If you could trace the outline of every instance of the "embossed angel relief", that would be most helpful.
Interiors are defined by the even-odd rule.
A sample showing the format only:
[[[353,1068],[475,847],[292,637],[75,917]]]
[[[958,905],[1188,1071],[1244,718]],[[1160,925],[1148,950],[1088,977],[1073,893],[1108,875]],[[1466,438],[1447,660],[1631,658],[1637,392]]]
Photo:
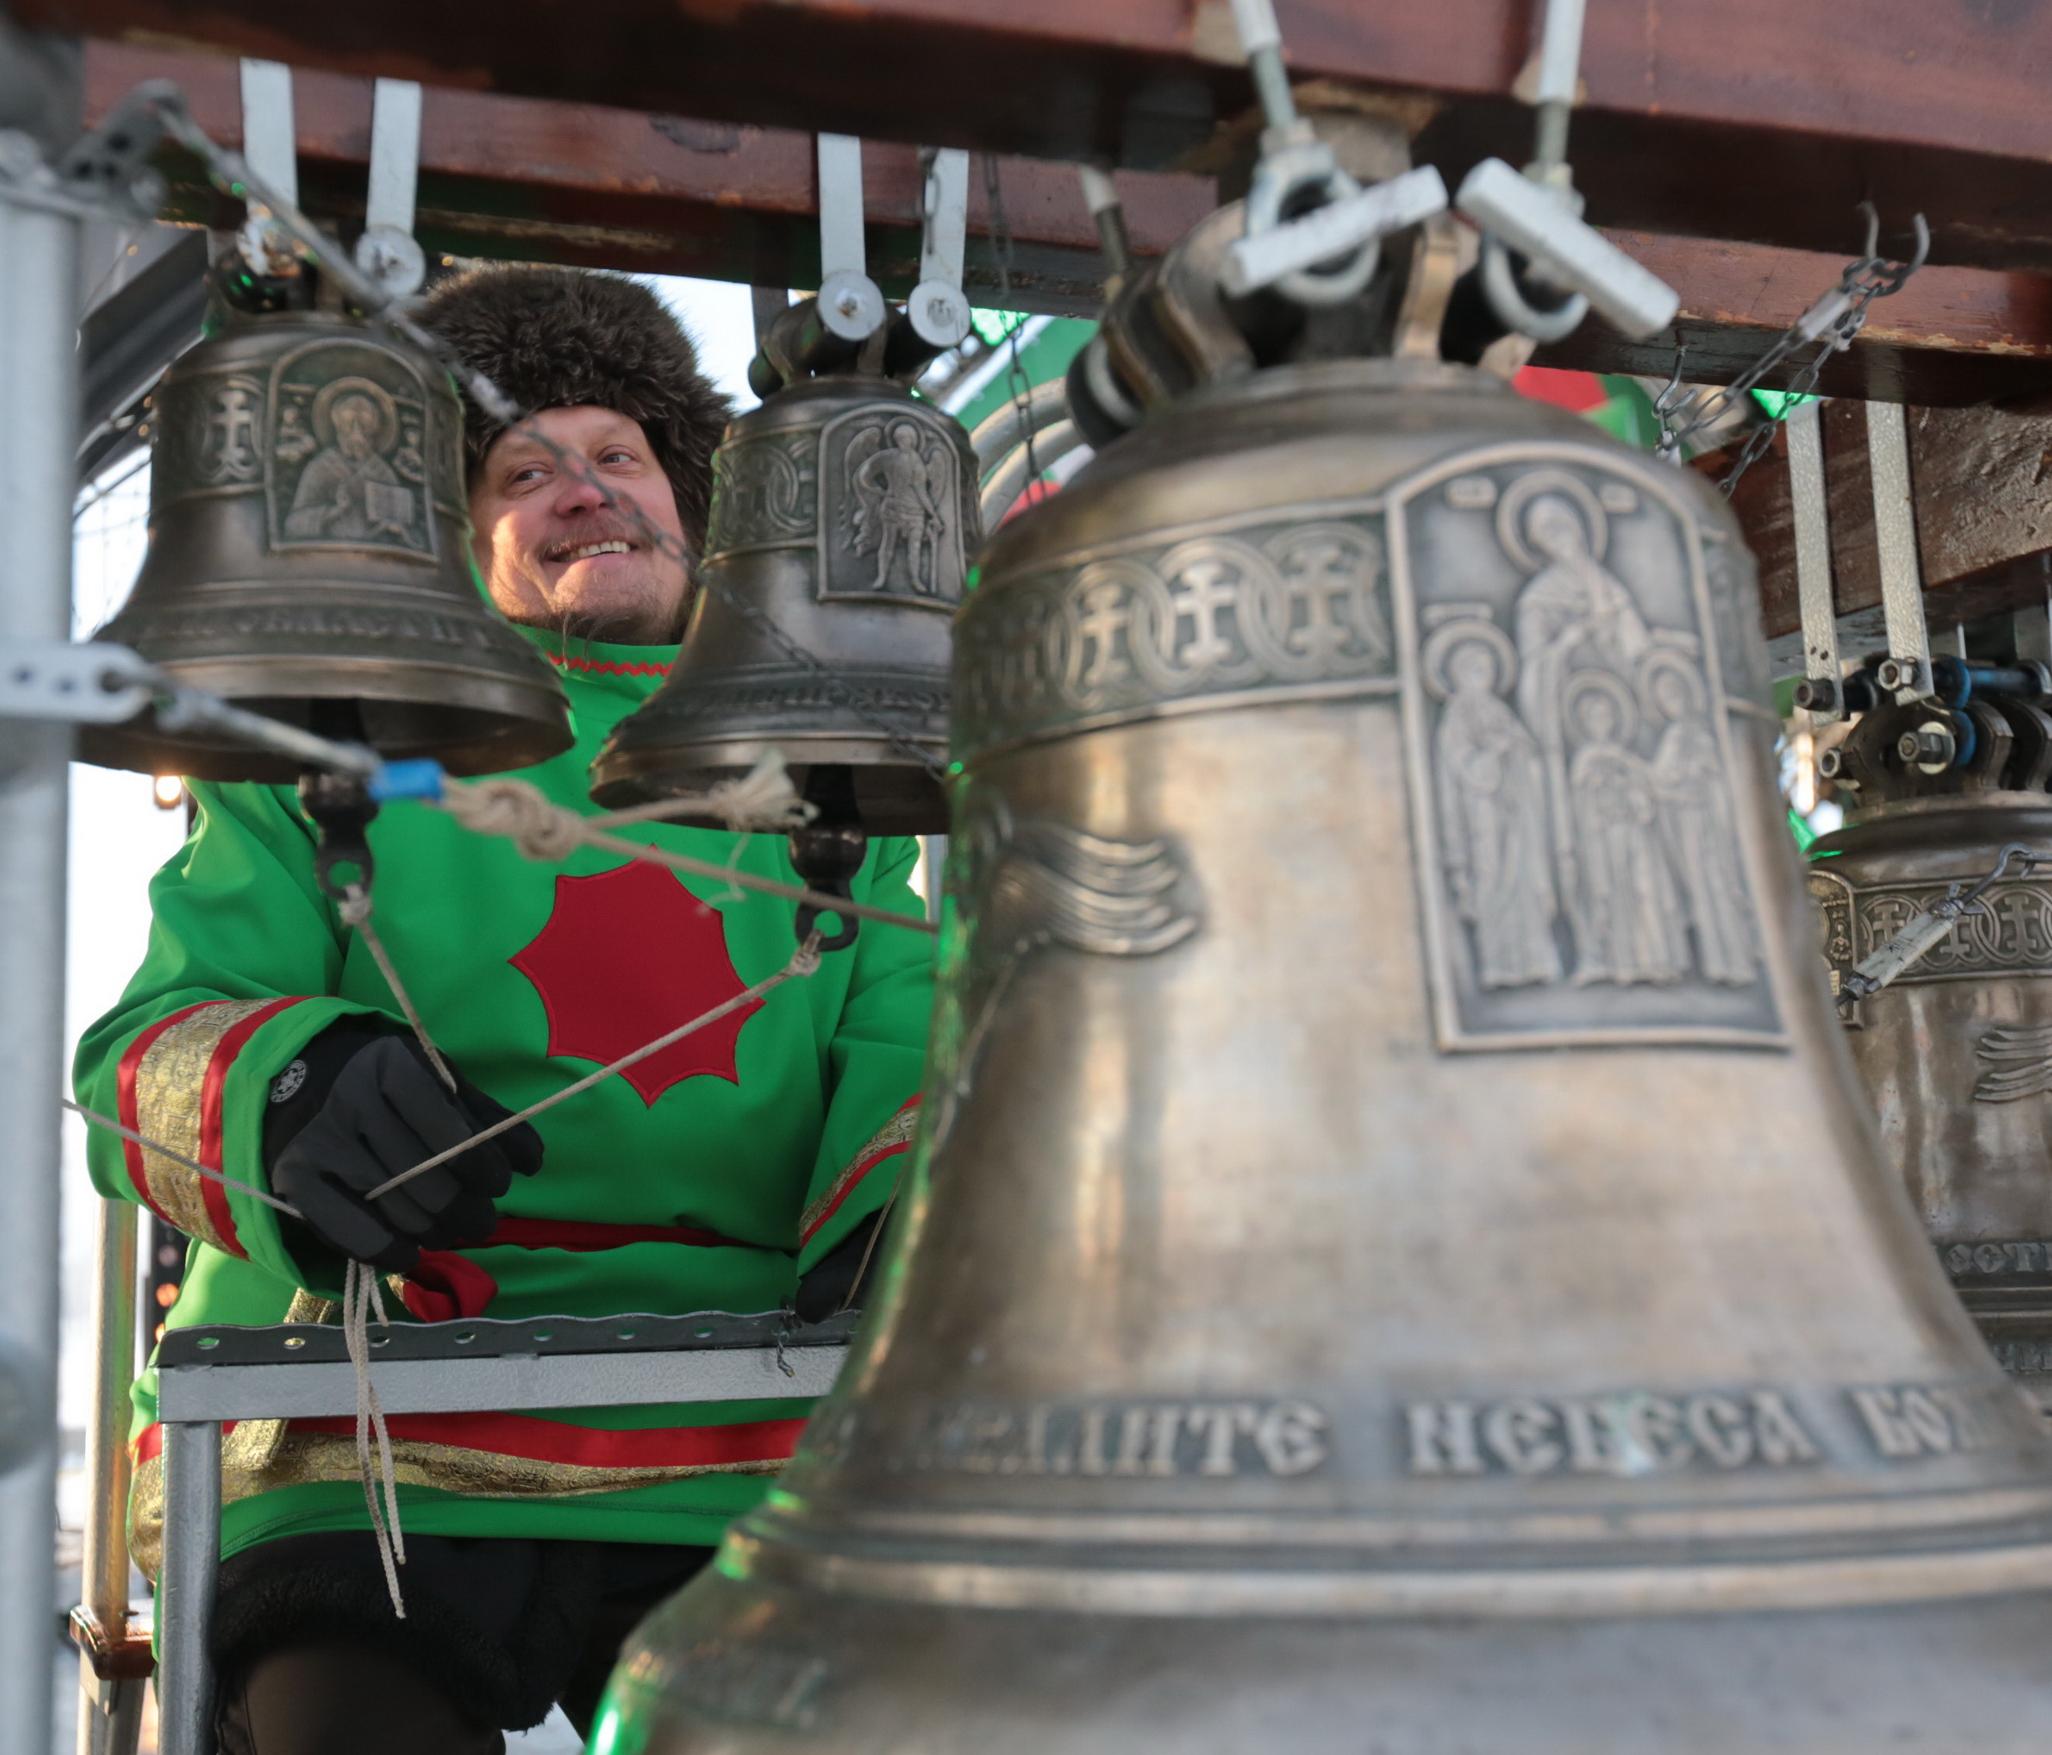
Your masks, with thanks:
[[[910,418],[866,422],[848,438],[847,469],[853,493],[844,504],[855,554],[875,557],[874,573],[866,588],[875,593],[905,592],[930,598],[942,594],[941,568],[948,505],[953,483],[953,459],[946,444]]]
[[[1715,725],[1699,585],[1674,514],[1620,484],[1554,466],[1469,474],[1424,495],[1407,517],[1420,644],[1415,674],[1431,704],[1425,764],[1441,893],[1459,955],[1444,984],[1466,1032],[1705,1027],[1714,1032],[1772,1024],[1751,897],[1740,861],[1724,750]]]

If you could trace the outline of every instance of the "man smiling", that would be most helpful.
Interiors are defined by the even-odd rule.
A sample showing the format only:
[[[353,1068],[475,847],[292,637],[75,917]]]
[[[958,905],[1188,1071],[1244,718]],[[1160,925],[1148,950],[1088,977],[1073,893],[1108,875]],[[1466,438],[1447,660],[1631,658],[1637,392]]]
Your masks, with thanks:
[[[547,867],[420,804],[387,805],[370,827],[379,932],[462,1088],[450,1095],[415,1046],[374,960],[315,885],[310,829],[290,788],[195,783],[196,834],[154,881],[151,950],[119,1004],[82,1039],[75,1073],[83,1101],[296,1207],[299,1220],[106,1135],[94,1140],[91,1169],[104,1193],[148,1202],[196,1239],[172,1325],[329,1320],[347,1259],[373,1263],[415,1318],[835,1309],[846,1297],[909,1140],[932,990],[927,939],[874,924],[806,981],[786,985],[381,1201],[365,1197],[389,1176],[760,983],[793,955],[794,906],[588,848]],[[585,1722],[625,1632],[703,1561],[730,1516],[754,1503],[796,1440],[808,1403],[779,1399],[659,1408],[392,1417],[406,1545],[404,1622],[392,1615],[345,1421],[246,1422],[227,1438],[216,1641],[222,1755],[491,1755],[556,1701]],[[663,681],[689,613],[726,404],[699,373],[692,344],[649,288],[615,276],[513,267],[464,274],[431,296],[421,317],[532,416],[510,430],[466,407],[469,502],[481,588],[560,670],[577,725],[574,748],[521,774],[559,804],[589,811],[586,770],[601,741]],[[783,839],[643,824],[619,832],[789,883],[794,877]],[[153,1378],[138,1385],[134,1550],[153,1567],[164,1513]],[[879,840],[853,885],[855,898],[912,915],[911,841]]]

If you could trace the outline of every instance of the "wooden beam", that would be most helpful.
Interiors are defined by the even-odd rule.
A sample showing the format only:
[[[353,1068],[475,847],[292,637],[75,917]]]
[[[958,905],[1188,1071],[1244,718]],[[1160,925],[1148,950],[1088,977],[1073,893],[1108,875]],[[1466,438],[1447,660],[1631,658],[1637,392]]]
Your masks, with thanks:
[[[429,248],[454,254],[541,259],[788,286],[809,285],[817,274],[816,189],[810,136],[729,124],[692,122],[616,109],[430,89],[425,93],[419,226]],[[1928,266],[1896,296],[1876,302],[1858,345],[1831,361],[1822,384],[1827,393],[1945,405],[2052,392],[2052,279],[2017,272]],[[1724,382],[1746,366],[1838,276],[1857,239],[1837,255],[1619,231],[1612,238],[1682,292],[1682,314],[1673,332],[1636,345],[1592,319],[1541,363],[1665,377],[1685,341],[1691,381]],[[1094,231],[1069,171],[1037,160],[1002,162],[1003,203],[1014,238],[1011,299],[1017,308],[1094,314],[1102,272]],[[324,215],[352,220],[361,210],[369,139],[370,89],[366,80],[311,72],[294,83],[306,198]],[[201,124],[223,141],[240,140],[240,105],[233,61],[94,43],[87,53],[88,112],[96,119],[139,80],[168,76],[186,91]],[[918,175],[911,150],[883,145],[864,154],[872,252],[890,289],[905,291],[916,270]],[[1164,250],[1213,205],[1216,186],[1208,176],[1126,172],[1119,177],[1136,246],[1142,257]],[[971,180],[970,282],[983,300],[999,296],[981,168]],[[189,163],[176,177],[177,214],[193,222],[226,217]]]
[[[1829,358],[1818,387],[1823,395],[1944,406],[2033,397],[2052,389],[2052,276],[1989,269],[1925,266],[1897,294],[1871,302],[1866,325],[1852,349]],[[1683,303],[1672,329],[1643,343],[1629,342],[1595,319],[1538,357],[1539,363],[1665,378],[1673,371],[1677,344],[1687,347],[1684,376],[1691,383],[1731,382],[1836,282],[1860,243],[1854,237],[1836,254],[1612,230],[1612,240],[1679,291]],[[1768,379],[1768,387],[1786,388],[1789,372]]]
[[[1908,428],[1927,617],[1935,645],[1957,626],[2022,608],[2046,606],[2052,561],[2052,417],[1987,408],[1910,410]],[[1863,404],[1833,401],[1823,409],[1823,433],[1836,605],[1843,656],[1886,650]],[[1760,566],[1763,620],[1778,674],[1801,671],[1800,619],[1794,558],[1793,517],[1784,438],[1777,434],[1776,446],[1740,482],[1731,502]],[[1719,475],[1726,460],[1721,455],[1697,460],[1697,466]]]
[[[781,286],[811,286],[818,278],[817,187],[812,136],[593,106],[429,88],[424,94],[417,229],[425,247],[448,254],[546,260]],[[1013,308],[1094,314],[1105,273],[1094,228],[1070,166],[1009,158],[1000,163],[1000,196],[1013,246],[1009,272]],[[293,84],[303,204],[322,218],[356,222],[363,209],[370,137],[371,83],[367,79],[303,71]],[[237,63],[224,58],[93,42],[86,56],[88,124],[144,78],[171,78],[183,89],[202,128],[228,145],[242,138]],[[904,294],[918,278],[920,180],[915,148],[885,144],[864,150],[864,174],[871,270],[892,293]],[[1216,204],[1209,177],[1123,171],[1118,176],[1139,253],[1158,255]],[[981,164],[971,177],[967,281],[981,303],[998,303],[999,278]],[[217,224],[228,216],[192,160],[173,165],[174,219]]]
[[[21,22],[91,36],[259,55],[343,72],[725,120],[1075,159],[1098,153],[1138,167],[1172,164],[1251,102],[1225,0],[607,0],[579,15],[556,0],[354,0],[335,6],[260,0],[9,0]],[[1593,217],[1607,224],[1820,249],[1840,248],[1854,203],[1870,196],[1898,228],[1919,208],[1932,220],[1939,262],[2052,267],[2052,131],[2044,126],[2044,94],[2052,85],[2052,8],[2032,0],[1715,0],[1617,0],[1589,10],[1573,157]],[[1523,161],[1531,141],[1529,113],[1508,98],[1540,12],[1531,0],[1433,0],[1429,5],[1368,5],[1359,0],[1282,0],[1278,10],[1295,75],[1424,96],[1444,105],[1420,145],[1451,179],[1486,151]]]

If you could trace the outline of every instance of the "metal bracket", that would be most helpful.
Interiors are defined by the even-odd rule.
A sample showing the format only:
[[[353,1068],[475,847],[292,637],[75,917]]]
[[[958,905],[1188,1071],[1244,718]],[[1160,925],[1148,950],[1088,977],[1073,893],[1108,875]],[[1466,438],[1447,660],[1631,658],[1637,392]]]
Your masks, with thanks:
[[[1808,710],[1818,724],[1845,717],[1842,663],[1838,641],[1826,485],[1821,439],[1821,402],[1797,404],[1786,416],[1799,606],[1804,645],[1804,677],[1797,689],[1797,704]]]
[[[944,349],[958,345],[969,333],[972,313],[963,291],[969,168],[967,151],[959,149],[924,149],[920,155],[924,171],[920,279],[908,302],[908,313],[915,333],[931,346]]]
[[[822,275],[817,302],[821,321],[830,332],[848,341],[864,341],[884,323],[885,303],[878,285],[867,275],[860,140],[853,136],[823,133],[817,136],[817,151]]]
[[[371,1370],[386,1412],[505,1410],[817,1395],[832,1385],[860,1314],[852,1311],[819,1324],[798,1325],[784,1312],[742,1316],[717,1314],[400,1323],[371,1330]],[[283,1325],[263,1328],[197,1327],[167,1333],[159,1356],[160,1418],[170,1422],[317,1416],[349,1412],[355,1405],[355,1374],[339,1326]]]
[[[1573,196],[1524,176],[1499,159],[1486,159],[1469,171],[1455,198],[1456,209],[1485,232],[1485,273],[1489,256],[1488,241],[1525,257],[1546,279],[1582,296],[1627,338],[1643,340],[1669,327],[1679,309],[1679,294],[1578,217]],[[1550,332],[1556,314],[1541,313]],[[1558,339],[1549,332],[1534,339]]]
[[[393,298],[405,298],[418,290],[426,278],[425,256],[413,235],[423,102],[421,86],[414,82],[380,78],[375,83],[365,230],[353,250],[355,264]]]
[[[246,58],[240,64],[244,160],[279,198],[297,207],[296,134],[291,68],[285,63]],[[296,256],[293,240],[278,221],[253,203],[241,234],[241,252],[252,267],[270,275],[291,272]]]
[[[77,724],[114,724],[132,717],[148,705],[154,692],[156,671],[136,653],[118,645],[18,640],[0,642],[0,717]]]
[[[1925,615],[1905,411],[1900,403],[1871,402],[1866,406],[1867,433],[1888,656],[1877,673],[1881,686],[1893,692],[1899,705],[1913,702],[1931,693],[1933,676],[1930,645]]]

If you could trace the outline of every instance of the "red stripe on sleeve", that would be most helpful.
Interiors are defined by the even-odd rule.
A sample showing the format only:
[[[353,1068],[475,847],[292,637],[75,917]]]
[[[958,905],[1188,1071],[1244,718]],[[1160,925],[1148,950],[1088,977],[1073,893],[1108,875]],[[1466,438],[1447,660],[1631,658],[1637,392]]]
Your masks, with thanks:
[[[229,1028],[216,1045],[203,1080],[198,1161],[224,1173],[222,1097],[228,1069],[252,1034],[285,1009],[301,1002],[298,996],[278,999]],[[247,1251],[240,1243],[226,1187],[211,1178],[201,1178],[202,1198],[220,1246],[239,1258],[247,1259]]]
[[[118,1120],[131,1131],[141,1131],[136,1086],[141,1064],[149,1049],[167,1029],[211,1005],[220,1001],[197,1003],[184,1007],[138,1033],[123,1054],[118,1065]],[[138,1199],[168,1225],[171,1221],[151,1198],[141,1148],[135,1141],[123,1139],[124,1160],[132,1186]]]

